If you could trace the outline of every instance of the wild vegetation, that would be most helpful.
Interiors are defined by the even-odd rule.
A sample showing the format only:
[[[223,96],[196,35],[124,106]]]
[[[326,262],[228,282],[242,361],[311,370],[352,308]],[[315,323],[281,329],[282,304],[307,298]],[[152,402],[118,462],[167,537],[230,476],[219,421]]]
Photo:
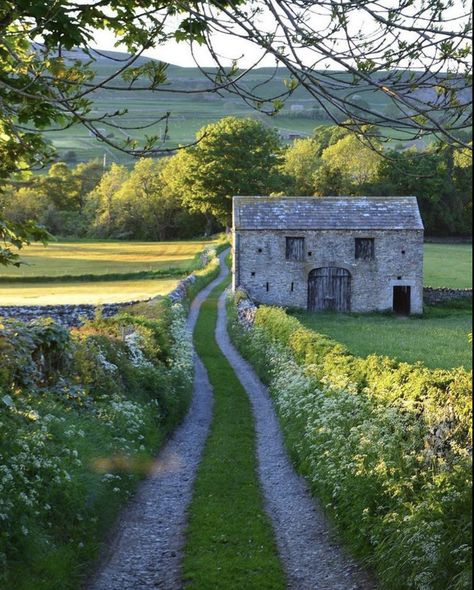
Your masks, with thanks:
[[[50,320],[38,320],[27,325],[14,320],[2,321],[0,333],[0,521],[0,589],[43,590],[77,588],[120,508],[133,492],[137,483],[151,468],[153,456],[167,434],[182,418],[187,408],[192,387],[193,357],[190,336],[185,332],[184,311],[195,291],[188,290],[182,305],[173,305],[165,298],[137,305],[128,312],[105,320],[100,317],[71,332]],[[216,276],[218,269],[217,258],[212,258],[208,266],[198,271],[193,289],[201,288]]]
[[[352,550],[376,570],[382,587],[388,589],[411,588],[415,590],[467,590],[471,584],[471,450],[472,440],[471,417],[471,373],[463,369],[431,370],[420,364],[399,363],[387,357],[374,355],[363,358],[354,356],[341,344],[304,327],[296,318],[288,316],[283,310],[261,306],[257,312],[254,328],[246,332],[236,323],[235,311],[231,330],[234,341],[269,385],[291,455]]]

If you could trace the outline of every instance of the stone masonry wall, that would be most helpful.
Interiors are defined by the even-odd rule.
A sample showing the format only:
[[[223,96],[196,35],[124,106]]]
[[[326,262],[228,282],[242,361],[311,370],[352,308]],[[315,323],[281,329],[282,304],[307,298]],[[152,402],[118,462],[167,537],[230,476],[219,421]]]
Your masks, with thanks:
[[[307,231],[240,231],[234,234],[234,272],[233,288],[241,286],[258,302],[289,307],[307,308],[308,276],[311,270],[322,267],[337,267],[347,269],[351,274],[351,311],[356,312],[392,310],[393,287],[397,285],[411,286],[411,313],[422,313],[423,297],[423,232],[419,230],[383,230],[361,231],[329,230]],[[286,261],[286,236],[305,237],[304,261]],[[355,237],[375,238],[375,258],[370,261],[355,259]]]

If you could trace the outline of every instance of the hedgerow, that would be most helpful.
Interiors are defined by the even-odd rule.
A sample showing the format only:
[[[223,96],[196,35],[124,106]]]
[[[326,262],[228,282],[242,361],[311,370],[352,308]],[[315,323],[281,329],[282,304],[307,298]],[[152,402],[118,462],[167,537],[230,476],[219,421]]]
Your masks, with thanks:
[[[147,305],[147,317],[130,313],[106,319],[99,318],[71,332],[48,318],[27,324],[10,320],[2,321],[0,333],[0,587],[17,589],[76,588],[87,563],[97,555],[99,542],[123,503],[133,492],[139,479],[148,471],[155,451],[166,435],[184,415],[191,394],[193,365],[191,340],[185,329],[185,314],[182,306],[164,300]]]
[[[377,571],[381,588],[388,590],[464,590],[471,587],[471,374],[462,369],[444,370],[429,370],[421,364],[412,365],[377,355],[361,358],[354,356],[342,345],[303,327],[297,319],[289,316],[281,309],[262,306],[256,312],[254,327],[247,331],[237,324],[235,307],[230,327],[233,340],[268,384],[283,428],[290,454],[353,551]]]

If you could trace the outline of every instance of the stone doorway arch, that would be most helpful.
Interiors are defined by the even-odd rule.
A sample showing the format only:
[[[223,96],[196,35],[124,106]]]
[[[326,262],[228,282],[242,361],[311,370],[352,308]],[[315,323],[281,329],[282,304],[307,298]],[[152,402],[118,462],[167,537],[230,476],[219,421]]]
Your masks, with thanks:
[[[311,271],[308,276],[308,303],[307,307],[309,311],[329,311],[350,312],[351,287],[351,275],[349,271],[343,268],[335,267],[321,267]]]

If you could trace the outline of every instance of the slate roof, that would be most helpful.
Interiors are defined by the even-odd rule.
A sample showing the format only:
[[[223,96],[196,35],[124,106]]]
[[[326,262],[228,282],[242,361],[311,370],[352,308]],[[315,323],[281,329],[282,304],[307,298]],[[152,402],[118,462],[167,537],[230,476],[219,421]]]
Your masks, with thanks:
[[[329,229],[366,230],[385,229],[402,229],[423,230],[423,225],[415,196],[394,197],[291,197],[235,196],[233,200],[233,218],[234,230],[296,230]]]

